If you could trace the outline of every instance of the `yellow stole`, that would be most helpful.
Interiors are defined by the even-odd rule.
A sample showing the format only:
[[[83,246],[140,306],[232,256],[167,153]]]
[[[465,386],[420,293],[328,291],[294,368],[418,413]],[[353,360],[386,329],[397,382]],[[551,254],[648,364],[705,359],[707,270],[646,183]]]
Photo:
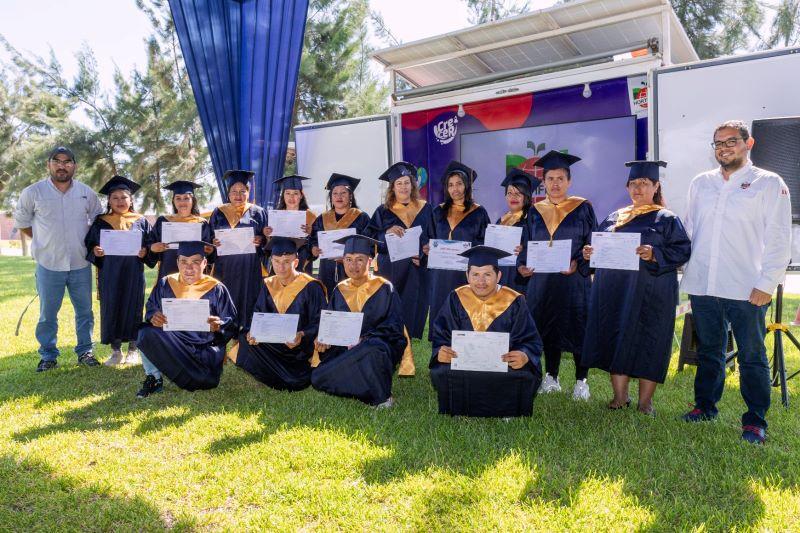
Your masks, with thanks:
[[[456,289],[456,293],[470,320],[474,331],[479,332],[485,332],[495,319],[508,309],[520,294],[512,289],[504,286],[498,286],[498,290],[486,300],[479,299],[467,284]]]
[[[513,226],[520,221],[523,214],[522,209],[516,213],[513,213],[510,211],[503,215],[500,220],[500,225],[507,226]]]
[[[636,207],[632,205],[622,208],[617,211],[617,220],[612,231],[614,231],[618,228],[623,226],[639,216],[645,214],[663,209],[663,206],[654,204],[647,204],[642,206]]]
[[[356,208],[349,208],[348,210],[341,219],[337,221],[334,208],[322,214],[324,230],[327,231],[349,228],[351,224],[355,221],[362,211]]]
[[[199,299],[221,282],[212,277],[207,275],[202,275],[201,279],[191,285],[183,281],[179,273],[176,273],[165,276],[176,297],[182,299]]]
[[[367,280],[359,285],[356,285],[350,277],[336,285],[352,312],[361,312],[364,306],[371,296],[377,292],[383,284],[387,282],[384,278],[368,274]]]
[[[316,220],[317,216],[315,213],[310,210],[306,210],[306,225],[310,227],[313,223]]]
[[[294,301],[298,294],[305,288],[308,283],[320,281],[304,273],[299,273],[288,285],[284,286],[281,284],[277,276],[272,276],[263,280],[275,304],[278,313],[284,314],[288,308]]]
[[[141,214],[132,212],[128,212],[121,214],[114,213],[103,215],[99,218],[112,226],[113,230],[129,230],[136,221],[144,217]]]
[[[554,204],[548,199],[543,200],[534,204],[534,208],[539,212],[543,219],[546,227],[550,236],[551,242],[558,227],[568,215],[583,203],[586,199],[572,196],[567,198],[558,204]]]
[[[238,224],[243,216],[254,204],[247,202],[238,208],[232,204],[228,203],[223,204],[218,207],[219,211],[223,213],[229,224],[230,228],[235,228]]]
[[[389,209],[402,221],[406,228],[410,228],[412,225],[414,220],[421,210],[427,203],[423,200],[417,200],[416,202],[412,202],[407,205],[397,202]]]
[[[173,215],[165,215],[166,220],[170,222],[189,223],[202,223],[207,220],[198,215],[191,214],[186,217],[175,214]]]
[[[451,205],[447,218],[450,229],[448,239],[452,239],[452,232],[465,217],[480,207],[478,203],[474,203],[467,212],[463,205],[457,205],[455,204]],[[445,204],[441,204],[440,207],[444,205]]]

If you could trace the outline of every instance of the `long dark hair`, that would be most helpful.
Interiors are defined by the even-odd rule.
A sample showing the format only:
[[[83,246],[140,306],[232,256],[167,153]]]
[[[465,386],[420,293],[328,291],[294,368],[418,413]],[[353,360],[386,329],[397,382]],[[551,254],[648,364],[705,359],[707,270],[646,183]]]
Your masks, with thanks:
[[[350,197],[350,208],[358,208],[357,202],[355,197],[354,192],[350,186],[345,185]],[[328,205],[329,209],[333,209],[332,196],[334,187],[330,187],[327,197]]]
[[[116,189],[108,194],[108,198],[106,207],[106,211],[104,214],[108,215],[113,213],[113,210],[110,205],[110,195],[117,190],[124,190],[128,195],[131,199],[131,204],[129,208],[128,212],[135,212],[133,198],[133,194],[129,191],[125,189]]]
[[[446,178],[444,184],[444,192],[445,200],[442,207],[442,219],[446,220],[449,215],[450,209],[453,205],[453,201],[448,191],[448,185],[450,177],[457,176],[461,179],[465,186],[464,199],[464,208],[465,212],[471,208],[473,204],[471,179],[465,176],[460,172],[452,172]]]
[[[520,192],[523,196],[523,202],[522,215],[520,220],[526,220],[527,218],[528,212],[532,204],[532,194],[529,186],[522,183],[516,184],[509,184],[505,189],[506,194],[508,193],[508,189],[511,185]]]
[[[665,203],[662,192],[662,186],[660,181],[654,180],[650,180],[658,185],[658,188],[654,195],[653,199],[653,203],[658,205],[665,206]]]
[[[288,189],[283,188],[280,193],[279,200],[276,209],[279,210],[286,210],[286,204],[284,196],[284,192]],[[305,194],[301,191],[302,195],[299,205],[299,210],[308,210],[309,208],[306,198]]]
[[[196,197],[192,194],[191,214],[199,216],[200,212],[198,207]],[[173,210],[173,213],[177,214],[178,210],[175,205],[174,200],[175,195],[173,194],[171,202]]]

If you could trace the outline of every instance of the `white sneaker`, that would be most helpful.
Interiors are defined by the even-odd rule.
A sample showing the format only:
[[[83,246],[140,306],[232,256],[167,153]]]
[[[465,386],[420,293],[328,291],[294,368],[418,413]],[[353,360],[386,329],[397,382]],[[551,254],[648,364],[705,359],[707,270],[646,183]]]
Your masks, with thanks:
[[[577,400],[588,401],[590,398],[590,392],[588,384],[586,379],[576,381],[573,391],[572,396],[573,400]]]
[[[113,350],[111,355],[109,359],[104,362],[104,366],[117,366],[123,364],[123,355],[120,349],[116,349],[118,350]]]
[[[395,404],[393,397],[389,397],[386,401],[375,406],[375,408],[379,410],[384,409],[388,409],[392,408]]]
[[[129,365],[141,365],[141,359],[140,354],[138,349],[132,349],[134,350],[128,349],[124,362],[124,364]]]
[[[548,373],[546,373],[540,387],[539,392],[542,393],[561,392],[561,387],[558,378],[554,378]]]

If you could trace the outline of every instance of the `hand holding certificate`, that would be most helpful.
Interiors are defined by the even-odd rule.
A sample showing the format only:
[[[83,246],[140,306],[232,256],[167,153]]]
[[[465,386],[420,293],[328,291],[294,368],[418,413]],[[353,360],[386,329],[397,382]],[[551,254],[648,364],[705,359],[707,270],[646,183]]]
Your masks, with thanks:
[[[451,360],[451,369],[458,370],[500,372],[507,372],[509,365],[502,360],[502,356],[509,352],[510,334],[503,332],[478,332],[453,330],[452,334],[451,349],[456,352],[456,357]]]
[[[253,229],[249,227],[225,229],[218,229],[214,231],[215,236],[220,242],[220,246],[216,247],[218,256],[247,254],[253,254],[257,252],[253,241],[254,237]]]
[[[201,299],[195,300],[189,299],[167,298],[163,298],[161,302],[162,304],[162,312],[165,316],[167,320],[163,327],[163,331],[186,331],[209,332],[211,328],[208,320],[210,316],[210,307],[209,300]]]
[[[630,270],[639,270],[640,259],[635,250],[640,246],[641,238],[640,233],[604,232],[593,232],[591,245],[593,250],[590,259],[590,267],[595,268]]]
[[[177,243],[193,241],[202,241],[201,231],[203,226],[197,223],[177,222],[163,222],[161,225],[161,242],[166,243],[174,243],[170,245],[170,249],[177,249]]]
[[[421,226],[415,226],[405,230],[402,237],[398,237],[391,233],[386,233],[385,238],[391,262],[395,262],[405,259],[414,257],[419,255],[419,251],[421,232]]]
[[[342,346],[346,347],[356,345],[360,341],[360,337],[363,320],[363,313],[346,312],[326,310],[322,310],[317,341],[322,344],[333,346]]]
[[[255,312],[253,316],[250,330],[250,334],[257,342],[270,343],[289,343],[295,340],[297,333],[299,321],[299,314],[261,313]]]
[[[334,241],[349,235],[354,235],[357,233],[356,228],[346,228],[335,230],[317,232],[318,240],[318,246],[321,251],[319,258],[324,259],[338,259],[343,257],[344,253],[344,244],[335,243]]]
[[[444,240],[440,239],[432,239],[430,242],[430,248],[428,258],[428,268],[433,269],[463,271],[467,272],[468,258],[458,255],[471,248],[471,243],[467,241]]]
[[[485,234],[484,245],[500,249],[513,255],[503,258],[498,261],[498,266],[515,266],[517,261],[517,256],[515,250],[521,243],[522,231],[522,227],[491,224],[487,226]]]
[[[142,247],[142,232],[137,230],[108,230],[102,229],[99,244],[106,256],[137,256]]]
[[[306,224],[306,212],[299,210],[294,211],[288,210],[268,210],[268,216],[269,226],[273,230],[271,236],[275,237],[302,238],[306,238],[306,234],[301,227]]]
[[[572,243],[570,239],[565,240],[543,241],[528,241],[527,250],[526,266],[538,273],[551,273],[566,272],[570,270]]]

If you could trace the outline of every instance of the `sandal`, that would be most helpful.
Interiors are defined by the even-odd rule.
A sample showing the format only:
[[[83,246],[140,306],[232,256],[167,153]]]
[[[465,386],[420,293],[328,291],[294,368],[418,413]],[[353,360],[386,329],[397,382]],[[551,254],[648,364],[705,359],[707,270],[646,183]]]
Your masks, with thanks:
[[[613,399],[607,406],[609,410],[617,410],[625,408],[630,407],[631,403],[631,399],[628,399],[624,404],[616,405],[615,405]]]

